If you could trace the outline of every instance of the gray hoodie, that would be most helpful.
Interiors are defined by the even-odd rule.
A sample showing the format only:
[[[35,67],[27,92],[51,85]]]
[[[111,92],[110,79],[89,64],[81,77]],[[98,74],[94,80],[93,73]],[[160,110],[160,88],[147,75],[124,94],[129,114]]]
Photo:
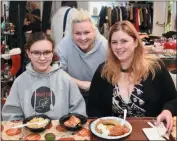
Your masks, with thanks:
[[[69,113],[78,113],[86,116],[86,112],[85,103],[83,98],[76,84],[72,80],[70,76],[66,73],[57,65],[53,66],[50,72],[46,73],[42,73],[36,72],[33,68],[31,63],[29,63],[26,68],[26,71],[19,76],[14,82],[11,89],[10,93],[4,106],[2,110],[2,114],[3,120],[14,120],[23,119],[33,115],[44,114],[48,116],[53,119],[59,119],[60,117]],[[52,97],[51,95],[52,92]]]
[[[72,38],[72,36],[65,36],[57,46],[56,48],[56,52],[60,57],[60,61],[62,65],[62,67],[67,73],[73,77],[82,81],[91,81],[94,74],[99,65],[99,64],[103,63],[106,59],[107,51],[107,41],[96,29],[96,38],[94,43],[94,47],[87,53],[85,53],[82,51],[80,49],[74,42]]]

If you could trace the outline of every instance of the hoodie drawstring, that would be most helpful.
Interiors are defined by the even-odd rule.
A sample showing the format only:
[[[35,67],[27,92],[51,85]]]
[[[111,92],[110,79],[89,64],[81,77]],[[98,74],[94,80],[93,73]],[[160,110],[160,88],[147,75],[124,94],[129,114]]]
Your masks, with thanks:
[[[34,103],[34,115],[36,115],[36,90],[35,90]]]
[[[49,80],[50,92],[50,98],[51,102],[50,106],[50,110],[53,110],[54,109],[53,102],[53,97],[52,99],[53,94],[51,88],[51,82],[50,73],[49,75]]]

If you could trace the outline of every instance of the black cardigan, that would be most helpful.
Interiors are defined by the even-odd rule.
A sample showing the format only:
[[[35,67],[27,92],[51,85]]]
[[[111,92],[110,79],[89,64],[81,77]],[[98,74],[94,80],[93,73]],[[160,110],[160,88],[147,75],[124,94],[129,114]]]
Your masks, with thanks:
[[[150,117],[154,117],[158,116],[161,112],[162,110],[166,109],[172,112],[172,116],[177,115],[177,108],[176,110],[177,102],[177,93],[172,79],[168,71],[163,64],[162,66],[161,64],[161,69],[157,69],[155,77],[152,81],[152,74],[150,73],[148,77],[143,83],[144,99],[145,103],[143,109],[147,110],[146,111],[145,116]],[[88,109],[88,116],[93,117],[97,117],[112,116],[112,98],[113,90],[114,86],[111,84],[105,79],[101,78],[101,71],[103,67],[104,63],[98,67],[98,68],[95,73],[93,78],[92,81],[89,94]]]

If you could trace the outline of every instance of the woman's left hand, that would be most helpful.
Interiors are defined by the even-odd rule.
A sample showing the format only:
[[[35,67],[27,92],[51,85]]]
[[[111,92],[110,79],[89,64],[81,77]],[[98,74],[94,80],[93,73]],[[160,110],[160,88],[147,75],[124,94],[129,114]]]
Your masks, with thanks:
[[[163,110],[159,116],[158,114],[157,121],[157,126],[163,121],[165,120],[166,122],[166,127],[168,131],[171,131],[173,126],[173,120],[171,112],[168,110]]]

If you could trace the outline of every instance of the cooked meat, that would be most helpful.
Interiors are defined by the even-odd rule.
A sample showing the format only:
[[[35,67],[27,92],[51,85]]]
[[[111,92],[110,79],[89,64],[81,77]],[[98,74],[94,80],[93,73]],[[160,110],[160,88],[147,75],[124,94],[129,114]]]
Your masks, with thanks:
[[[64,124],[66,126],[70,127],[74,127],[78,125],[80,122],[81,124],[81,120],[75,116],[72,116],[68,119],[70,120],[65,121]]]
[[[119,136],[124,134],[124,130],[122,126],[121,125],[117,125],[113,127],[109,130],[110,132],[110,134],[108,135],[113,136]]]
[[[109,136],[119,136],[129,132],[129,129],[126,125],[122,126],[120,124],[117,120],[110,119],[106,119],[104,120],[102,119],[98,121],[95,128],[96,131],[101,134],[103,133],[102,130],[98,129],[98,125],[101,124],[105,125],[107,130],[109,131]]]

